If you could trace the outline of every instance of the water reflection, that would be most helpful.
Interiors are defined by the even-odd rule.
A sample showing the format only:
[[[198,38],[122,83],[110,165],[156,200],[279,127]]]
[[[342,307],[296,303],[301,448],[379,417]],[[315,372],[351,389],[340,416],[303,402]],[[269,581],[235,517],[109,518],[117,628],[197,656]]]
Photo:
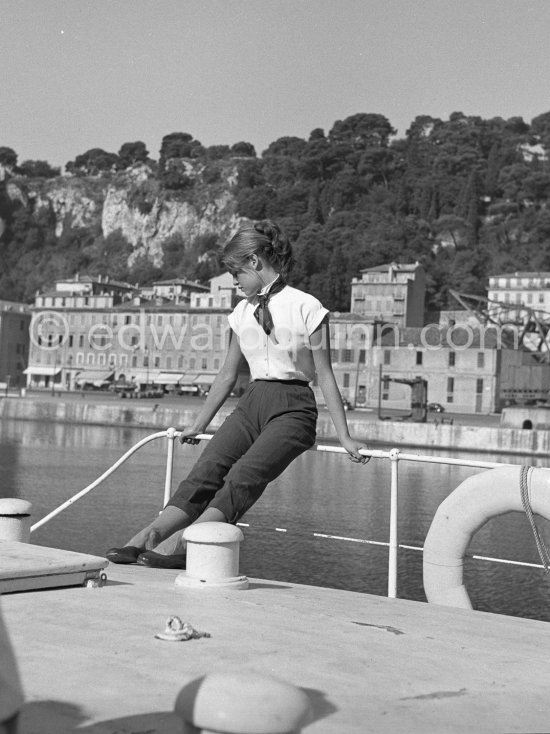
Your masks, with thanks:
[[[389,462],[373,460],[366,466],[354,464],[342,455],[310,452],[297,460],[268,490],[242,521],[249,523],[241,551],[241,571],[249,576],[332,587],[385,595],[387,590],[387,548],[314,537],[314,532],[386,542],[389,532]],[[33,516],[38,519],[94,480],[134,444],[152,432],[148,429],[110,428],[18,421],[0,422],[0,492],[5,496],[20,496],[33,502]],[[102,555],[108,547],[124,541],[149,520],[162,504],[166,448],[162,439],[145,446],[101,486],[32,535],[33,542]],[[538,569],[520,569],[477,561],[467,561],[465,577],[475,608],[550,621],[548,576]],[[399,467],[399,542],[421,547],[438,504],[463,480],[480,470],[461,467],[401,462]],[[518,512],[493,519],[477,533],[468,552],[538,563],[539,559],[527,519]],[[404,598],[425,601],[422,583],[422,553],[401,550],[398,568],[398,595]],[[202,448],[175,444],[174,486],[189,470]],[[522,464],[521,456],[470,456],[470,457]],[[537,520],[545,539],[550,537],[548,522]],[[547,466],[546,460],[528,457],[524,463]]]

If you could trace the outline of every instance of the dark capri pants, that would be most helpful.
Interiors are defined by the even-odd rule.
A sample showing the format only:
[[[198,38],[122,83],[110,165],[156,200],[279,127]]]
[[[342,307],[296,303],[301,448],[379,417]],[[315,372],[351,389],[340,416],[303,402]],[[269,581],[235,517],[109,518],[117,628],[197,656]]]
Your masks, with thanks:
[[[194,522],[208,506],[221,510],[229,523],[236,523],[259,498],[268,484],[280,475],[293,460],[315,443],[317,410],[314,394],[306,382],[257,380],[251,383],[233,411],[210,440],[186,479],[182,481],[167,504],[184,510]]]

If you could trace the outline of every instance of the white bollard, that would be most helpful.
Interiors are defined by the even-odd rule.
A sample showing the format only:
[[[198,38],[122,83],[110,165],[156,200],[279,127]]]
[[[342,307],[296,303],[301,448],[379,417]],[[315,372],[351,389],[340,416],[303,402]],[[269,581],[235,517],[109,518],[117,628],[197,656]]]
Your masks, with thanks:
[[[309,699],[304,691],[282,680],[261,674],[240,672],[210,674],[192,681],[182,689],[176,699],[175,712],[183,721],[182,734],[295,734],[299,734],[309,717],[310,709]]]
[[[26,543],[30,543],[31,512],[32,504],[25,500],[17,498],[2,498],[0,501],[0,540],[18,541]]]
[[[248,579],[244,576],[238,574],[239,568],[239,545],[244,538],[242,531],[235,526],[227,523],[213,522],[195,523],[184,530],[183,537],[187,543],[186,552],[186,571],[178,575],[175,582],[176,586],[198,588],[211,588],[244,589],[248,587]]]

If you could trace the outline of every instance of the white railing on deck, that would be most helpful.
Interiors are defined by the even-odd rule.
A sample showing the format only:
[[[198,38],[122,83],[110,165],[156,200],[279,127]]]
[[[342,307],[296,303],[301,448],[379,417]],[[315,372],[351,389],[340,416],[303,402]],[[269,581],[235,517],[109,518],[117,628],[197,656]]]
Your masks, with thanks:
[[[389,542],[373,541],[314,533],[314,537],[321,537],[381,545],[389,547],[388,566],[388,597],[395,598],[397,594],[397,557],[399,548],[414,550],[423,550],[412,546],[398,545],[398,464],[403,461],[463,466],[484,469],[488,469],[511,465],[503,463],[404,453],[397,448],[393,448],[388,451],[378,450],[361,450],[361,454],[376,459],[389,460],[391,468],[389,538]],[[167,455],[163,507],[167,504],[171,495],[173,468],[174,442],[182,433],[171,427],[166,430],[149,435],[133,446],[114,464],[93,482],[31,526],[31,533],[39,528],[94,489],[112,474],[137,451],[151,441],[162,438],[167,438]],[[321,452],[347,454],[346,450],[341,446],[317,445],[309,450]],[[481,556],[473,556],[474,558],[523,566],[540,567],[536,564],[506,560]],[[202,440],[210,440],[213,434],[199,434],[195,437]]]

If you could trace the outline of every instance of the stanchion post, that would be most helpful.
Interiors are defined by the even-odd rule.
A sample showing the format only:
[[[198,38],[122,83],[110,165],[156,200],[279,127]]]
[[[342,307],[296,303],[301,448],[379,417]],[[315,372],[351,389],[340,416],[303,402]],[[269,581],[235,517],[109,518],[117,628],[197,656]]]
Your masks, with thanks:
[[[399,450],[394,448],[389,453],[391,473],[390,500],[390,517],[389,540],[388,575],[388,598],[396,598],[397,594],[397,564],[398,542],[398,476]]]
[[[171,427],[166,430],[166,436],[168,441],[167,450],[166,470],[165,479],[164,496],[163,507],[166,506],[171,496],[173,468],[174,444],[176,436],[176,428]]]

